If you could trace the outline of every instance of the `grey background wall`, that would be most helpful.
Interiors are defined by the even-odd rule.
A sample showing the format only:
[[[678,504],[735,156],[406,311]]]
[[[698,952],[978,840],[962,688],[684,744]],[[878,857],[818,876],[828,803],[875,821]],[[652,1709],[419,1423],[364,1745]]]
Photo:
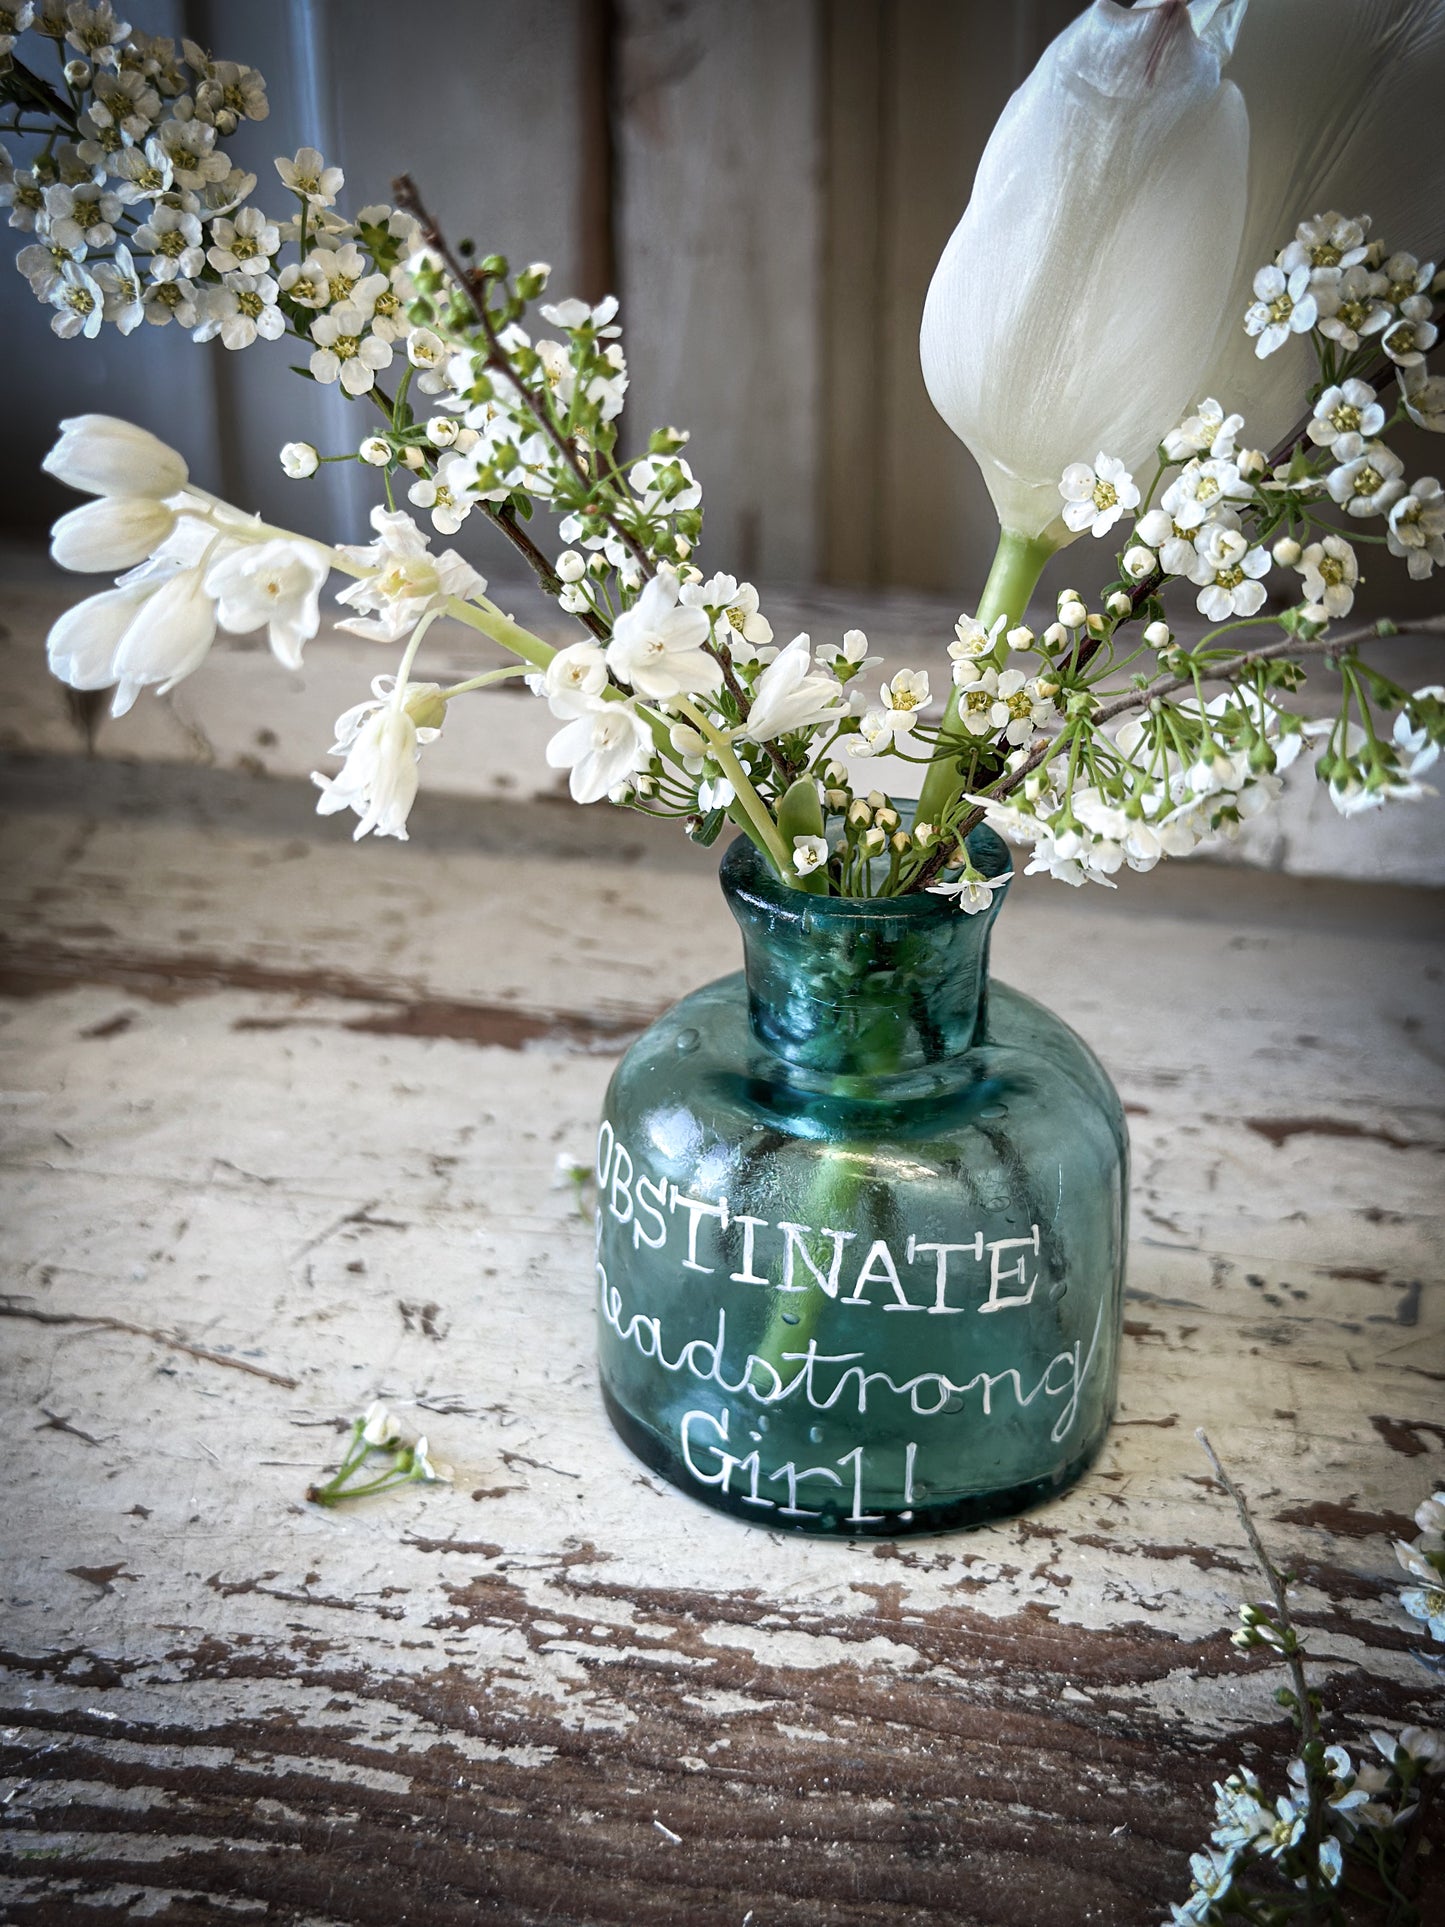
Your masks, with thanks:
[[[271,159],[309,140],[347,170],[346,206],[386,197],[393,174],[410,170],[450,230],[518,258],[552,261],[556,291],[621,295],[632,374],[629,413],[638,445],[654,423],[688,425],[708,507],[704,560],[751,576],[970,591],[992,551],[990,506],[969,460],[930,410],[917,368],[916,327],[931,267],[965,203],[983,141],[1005,98],[1083,0],[1076,0],[541,0],[153,0],[138,0],[129,17],[148,30],[192,37],[267,74],[272,114],[229,144],[259,174],[261,205],[283,209]],[[0,318],[11,375],[0,511],[10,532],[42,530],[69,499],[36,473],[59,416],[91,408],[130,415],[180,444],[200,477],[234,500],[322,535],[355,537],[375,491],[372,475],[341,467],[304,486],[282,478],[275,451],[294,436],[340,452],[366,433],[365,407],[287,375],[288,345],[195,346],[175,327],[62,343],[8,261],[0,266]]]

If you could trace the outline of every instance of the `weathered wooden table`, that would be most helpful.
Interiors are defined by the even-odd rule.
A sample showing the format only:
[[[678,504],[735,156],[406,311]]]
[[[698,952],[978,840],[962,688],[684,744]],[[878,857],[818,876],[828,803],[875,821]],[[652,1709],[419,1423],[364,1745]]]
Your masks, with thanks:
[[[1210,1826],[1210,1780],[1239,1762],[1276,1770],[1289,1743],[1271,1667],[1230,1648],[1236,1605],[1259,1585],[1192,1433],[1202,1423],[1253,1494],[1267,1540],[1299,1570],[1298,1606],[1338,1739],[1433,1714],[1389,1544],[1445,1467],[1438,1192],[1440,955],[1429,897],[1179,864],[1108,897],[1021,884],[995,939],[998,974],[1047,999],[1100,1050],[1129,1103],[1137,1169],[1122,1410],[1099,1468],[1062,1500],[1008,1525],[912,1543],[851,1545],[791,1539],[713,1516],[642,1471],[609,1433],[593,1382],[590,1230],[552,1176],[559,1151],[586,1155],[610,1063],[628,1035],[675,994],[735,964],[735,939],[704,855],[558,806],[423,800],[412,845],[352,845],[297,784],[40,757],[11,767],[3,972],[6,1218],[3,1736],[8,1774],[0,1918],[13,1923],[639,1923],[1011,1923],[1015,1927],[1154,1922],[1188,1889],[1187,1856]],[[378,1394],[427,1435],[455,1481],[324,1512],[302,1498],[353,1416]]]

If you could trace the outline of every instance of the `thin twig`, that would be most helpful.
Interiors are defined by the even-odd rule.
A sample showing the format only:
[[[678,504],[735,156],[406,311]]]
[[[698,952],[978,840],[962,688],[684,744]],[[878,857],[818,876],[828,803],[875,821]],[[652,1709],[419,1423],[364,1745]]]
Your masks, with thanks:
[[[521,527],[514,508],[509,503],[500,507],[484,502],[483,508],[489,519],[527,562],[545,592],[555,600],[563,586],[551,563]],[[594,609],[588,608],[568,612],[575,615],[598,641],[604,643],[610,639],[610,631],[605,621]]]
[[[1394,634],[1445,634],[1445,616],[1417,619],[1382,631],[1378,621],[1336,636],[1325,635],[1312,638],[1288,637],[1217,664],[1200,663],[1202,682],[1228,681],[1241,672],[1275,659],[1306,654],[1338,654],[1367,642],[1384,640]],[[1096,726],[1180,690],[1195,687],[1194,675],[1171,675],[1137,690],[1125,692],[1094,709],[1088,720]],[[985,817],[983,809],[975,808],[915,875],[909,890],[924,888],[947,864],[955,846]],[[1034,770],[1057,754],[1063,733],[1042,738],[1024,762],[989,794],[989,801],[998,801],[1015,791]]]
[[[506,374],[518,389],[535,420],[567,464],[584,491],[593,491],[597,481],[583,465],[575,446],[557,425],[545,400],[517,379],[488,309],[485,296],[487,277],[480,270],[466,267],[448,243],[409,175],[400,175],[392,184],[397,206],[414,215],[426,243],[438,252],[466,297],[477,325],[483,330],[488,346],[487,365]],[[635,537],[610,515],[601,517],[632,554],[645,578],[654,573],[651,557]]]
[[[738,707],[740,719],[745,722],[750,714],[751,704],[750,699],[739,682],[727,651],[711,640],[703,645],[704,649],[718,664],[721,669],[724,685]],[[761,745],[771,762],[780,785],[785,790],[793,779],[793,772],[773,741]]]

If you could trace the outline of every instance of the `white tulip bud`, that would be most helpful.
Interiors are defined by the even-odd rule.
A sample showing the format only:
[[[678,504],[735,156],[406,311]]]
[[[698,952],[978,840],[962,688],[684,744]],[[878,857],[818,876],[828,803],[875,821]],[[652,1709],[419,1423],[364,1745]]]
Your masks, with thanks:
[[[115,573],[147,560],[174,530],[177,517],[163,502],[144,496],[111,495],[98,499],[59,518],[52,531],[51,556],[61,566],[74,571]]]
[[[86,415],[61,421],[61,437],[42,462],[43,469],[68,486],[89,494],[163,498],[174,494],[187,484],[187,465],[178,453],[149,432],[123,420],[105,415]]]
[[[1302,554],[1301,544],[1293,538],[1287,536],[1279,539],[1272,547],[1271,553],[1275,563],[1282,567],[1293,568],[1298,564]]]
[[[390,443],[384,436],[375,435],[364,438],[358,450],[359,457],[363,462],[376,467],[385,467],[390,464],[392,457],[392,448]]]
[[[1117,618],[1127,617],[1132,611],[1132,600],[1126,592],[1116,591],[1109,596],[1106,603],[1106,608],[1109,613]]]
[[[1154,620],[1147,625],[1143,632],[1143,639],[1151,648],[1158,649],[1165,647],[1172,640],[1172,633],[1167,623],[1162,620]]]
[[[559,579],[566,583],[573,583],[581,579],[585,573],[587,565],[586,560],[578,551],[569,549],[562,552],[556,559],[555,571]]]
[[[307,442],[293,441],[284,445],[280,452],[280,460],[286,475],[292,479],[307,479],[316,473],[320,462],[319,453],[313,445]]]

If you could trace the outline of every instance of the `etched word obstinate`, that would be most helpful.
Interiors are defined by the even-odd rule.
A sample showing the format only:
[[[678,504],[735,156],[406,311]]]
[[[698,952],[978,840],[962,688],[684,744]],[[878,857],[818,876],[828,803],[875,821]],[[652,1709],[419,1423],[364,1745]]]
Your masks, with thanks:
[[[926,1241],[909,1232],[901,1253],[910,1274],[906,1290],[896,1250],[885,1237],[858,1246],[856,1232],[781,1220],[770,1220],[731,1210],[727,1198],[701,1199],[683,1193],[674,1182],[645,1174],[605,1120],[599,1132],[597,1163],[599,1230],[604,1211],[618,1227],[629,1226],[633,1247],[662,1250],[675,1241],[683,1270],[708,1276],[724,1271],[729,1282],[800,1294],[816,1289],[838,1302],[880,1308],[883,1312],[949,1316],[994,1313],[1031,1304],[1038,1281],[1040,1226],[1032,1223],[1026,1236],[985,1240],[982,1230],[959,1242]],[[721,1236],[735,1228],[741,1232],[738,1269],[728,1271]],[[968,1292],[971,1284],[977,1301],[963,1304],[949,1299]],[[969,1279],[964,1268],[971,1263],[987,1269]],[[977,1299],[978,1284],[986,1283],[986,1293]]]

